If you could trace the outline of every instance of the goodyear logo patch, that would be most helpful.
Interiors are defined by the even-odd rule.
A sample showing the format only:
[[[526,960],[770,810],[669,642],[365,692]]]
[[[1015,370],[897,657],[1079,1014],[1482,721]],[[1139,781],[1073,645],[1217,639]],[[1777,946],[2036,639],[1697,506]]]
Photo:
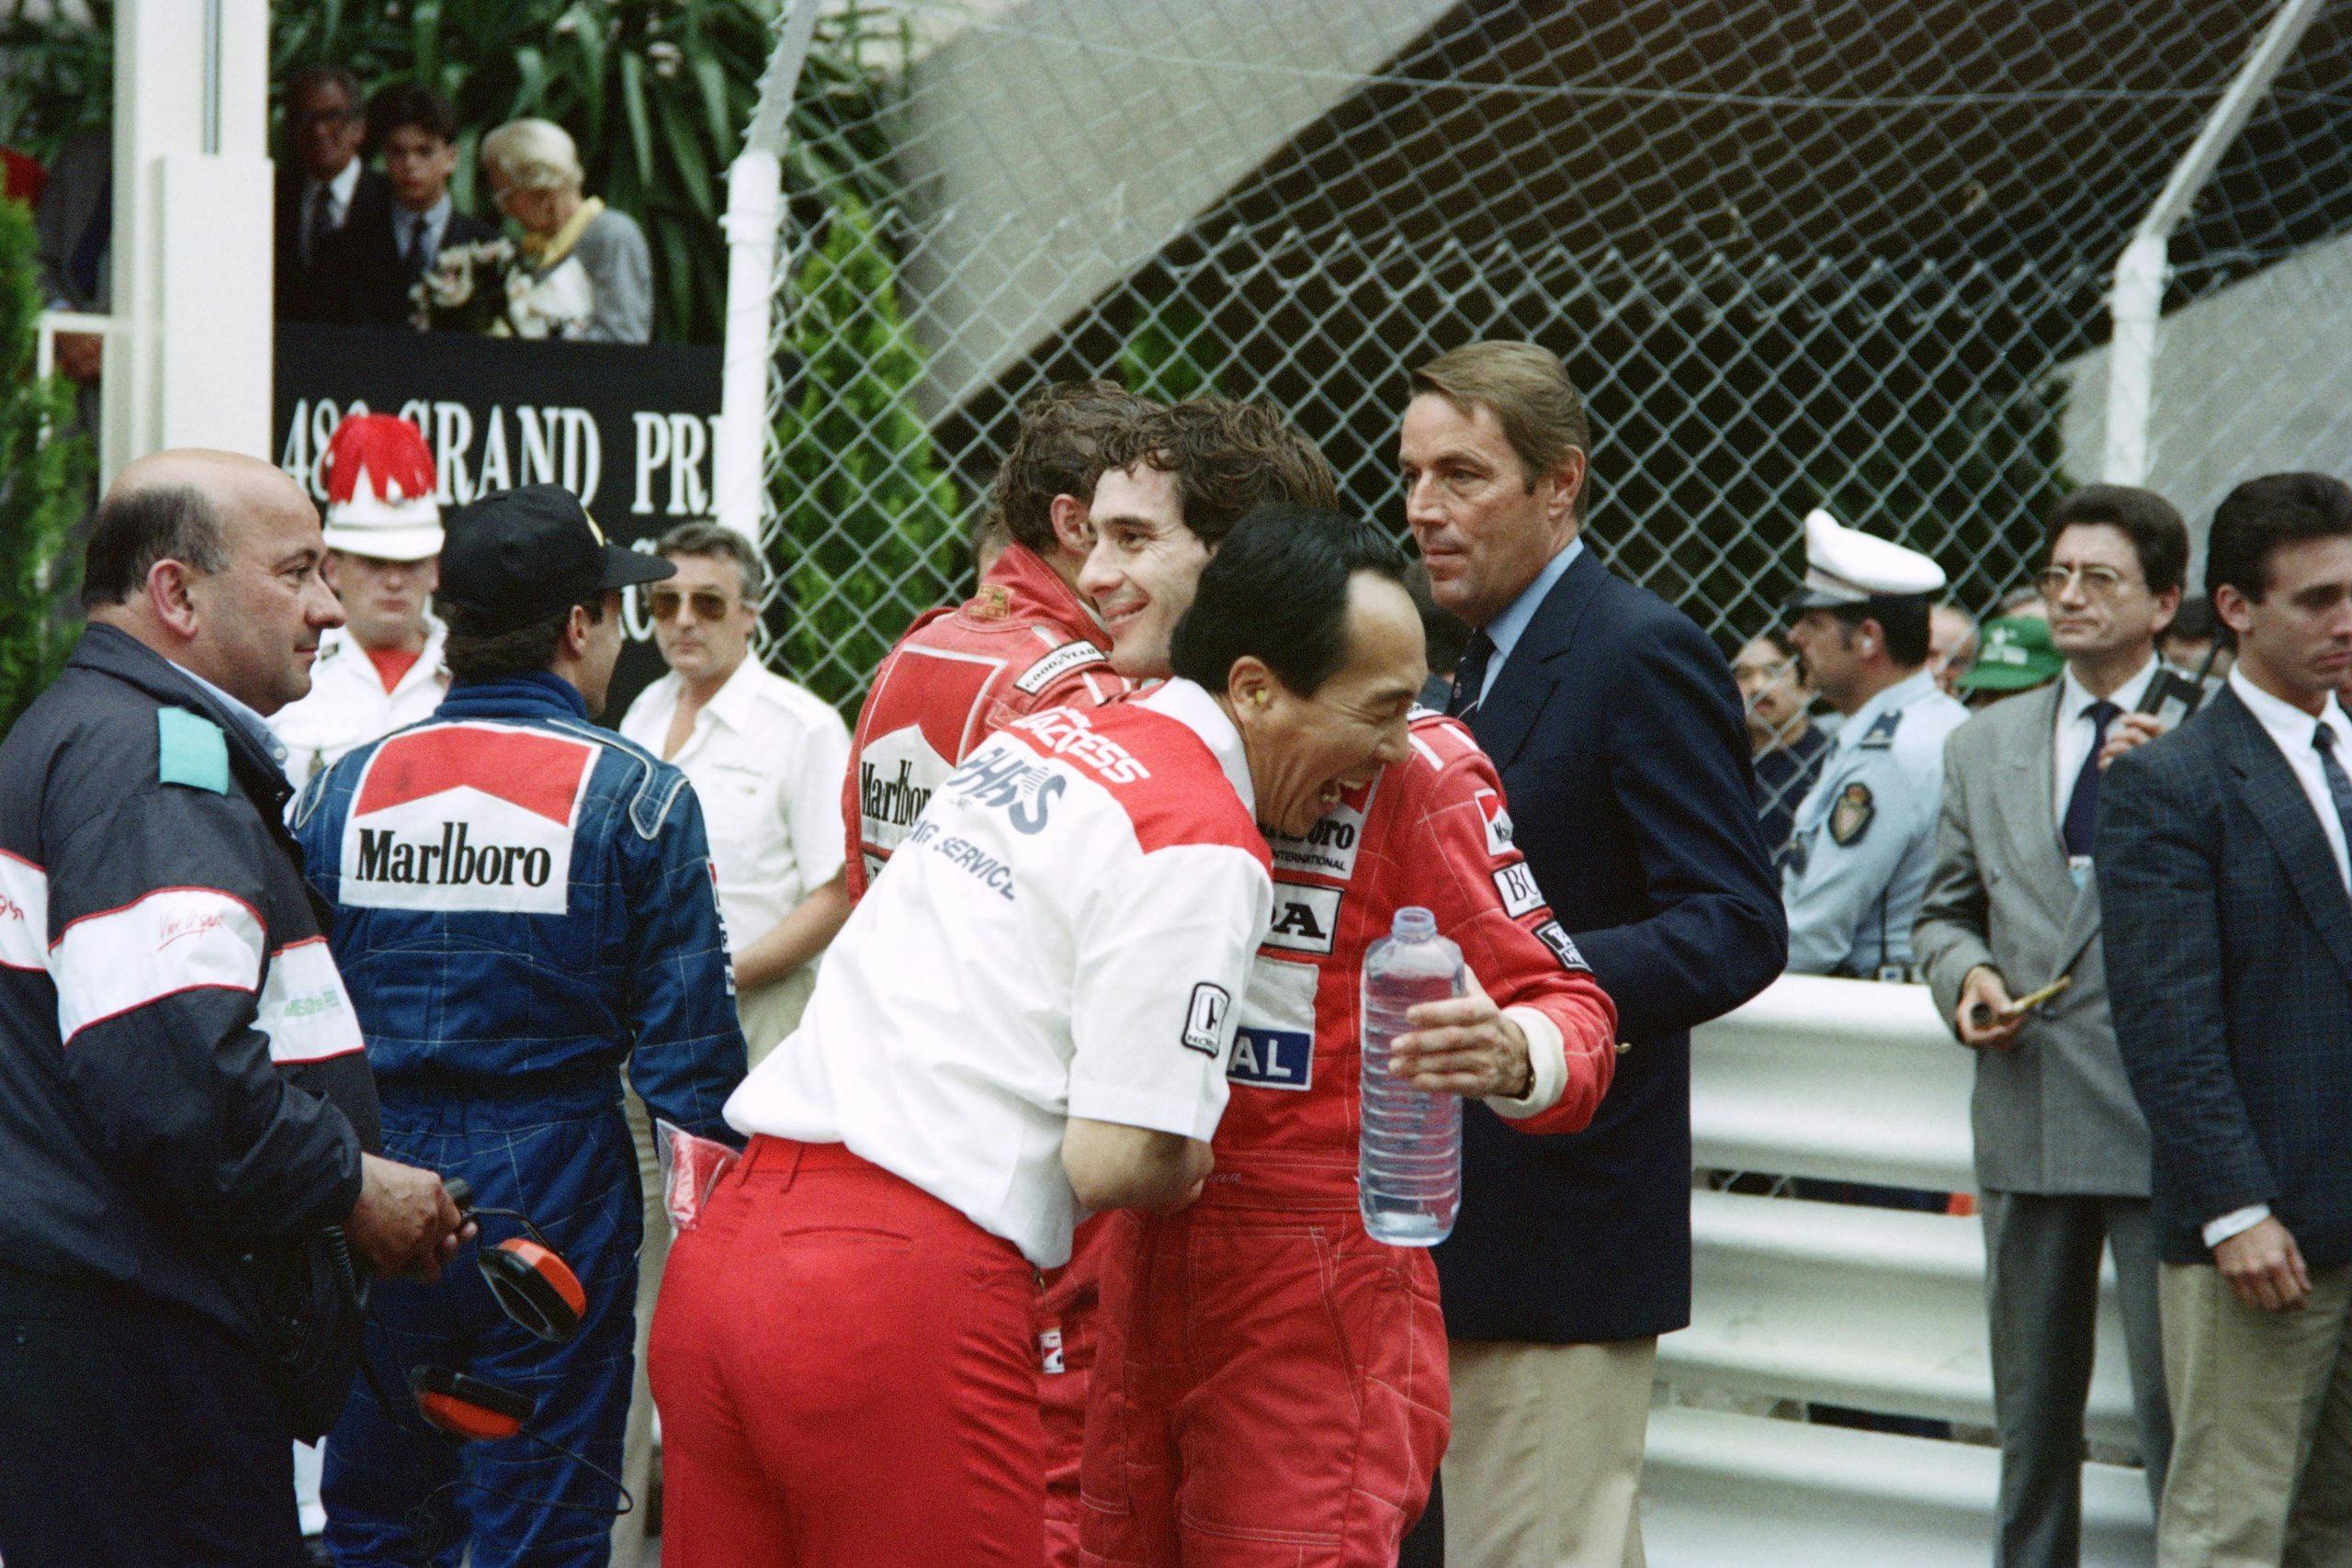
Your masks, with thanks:
[[[1080,639],[1064,644],[1043,656],[1014,682],[1016,688],[1027,694],[1037,695],[1057,679],[1086,665],[1102,661],[1102,652],[1092,642]]]

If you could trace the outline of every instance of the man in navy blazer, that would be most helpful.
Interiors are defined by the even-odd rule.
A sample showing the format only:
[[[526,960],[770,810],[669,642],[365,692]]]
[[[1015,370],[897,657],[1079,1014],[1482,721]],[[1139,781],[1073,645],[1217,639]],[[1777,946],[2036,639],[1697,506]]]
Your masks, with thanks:
[[[1687,616],[1605,569],[1579,537],[1589,434],[1584,406],[1558,357],[1532,344],[1490,341],[1451,352],[1416,372],[1399,441],[1407,513],[1441,604],[1476,628],[1459,666],[1453,704],[1501,771],[1520,847],[1575,944],[1619,1008],[1622,1054],[1613,1085],[1588,1132],[1540,1138],[1512,1132],[1481,1105],[1465,1108],[1464,1201],[1453,1237],[1437,1250],[1452,1359],[1454,1434],[1444,1465],[1446,1557],[1456,1563],[1638,1565],[1644,1562],[1636,1497],[1658,1336],[1689,1323],[1690,1290],[1689,1030],[1755,996],[1783,968],[1787,929],[1758,816],[1741,703],[1723,655]]]
[[[2102,786],[2096,861],[2116,1037],[2154,1144],[2153,1200],[2159,1237],[2159,1312],[2176,1440],[2159,1512],[2157,1556],[2162,1566],[2352,1562],[2352,727],[2334,694],[2352,669],[2352,488],[2321,474],[2275,474],[2240,484],[2218,506],[2208,538],[2207,592],[2238,644],[2227,686],[2173,733],[2114,761]]]

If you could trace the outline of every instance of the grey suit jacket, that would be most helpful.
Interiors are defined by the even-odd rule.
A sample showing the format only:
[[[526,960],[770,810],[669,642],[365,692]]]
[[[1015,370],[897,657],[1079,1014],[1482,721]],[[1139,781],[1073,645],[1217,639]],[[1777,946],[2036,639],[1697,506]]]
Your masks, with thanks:
[[[1984,1189],[2027,1193],[2145,1196],[2150,1192],[2150,1137],[2119,1055],[2109,1003],[2096,882],[2075,887],[2053,810],[2053,740],[2060,688],[2055,685],[2006,700],[1973,716],[1949,738],[1934,865],[1915,927],[1913,948],[1949,1028],[1963,978],[1978,964],[1996,968],[2013,995],[2022,995],[2070,972],[2073,985],[2028,1021],[2013,1049],[1978,1054],[1972,1111],[1978,1183]]]

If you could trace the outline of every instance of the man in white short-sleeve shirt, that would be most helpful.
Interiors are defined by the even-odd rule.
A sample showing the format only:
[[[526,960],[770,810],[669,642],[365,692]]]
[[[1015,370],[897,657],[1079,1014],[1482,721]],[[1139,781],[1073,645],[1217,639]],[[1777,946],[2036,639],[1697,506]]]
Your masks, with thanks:
[[[735,970],[741,1021],[753,1066],[797,1025],[814,982],[815,962],[847,917],[839,798],[850,745],[841,716],[814,694],[763,668],[749,649],[764,574],[757,551],[732,529],[694,523],[668,532],[656,547],[679,573],[646,592],[658,646],[671,671],[641,693],[620,723],[620,733],[684,771],[701,801]]]
[[[678,568],[675,575],[645,590],[659,648],[670,671],[638,696],[618,726],[622,734],[684,772],[701,804],[736,982],[738,1012],[752,1066],[797,1026],[815,982],[816,961],[848,916],[839,795],[850,751],[847,728],[839,715],[808,691],[765,670],[749,649],[765,573],[761,556],[740,534],[718,525],[698,522],[673,528],[655,547]],[[644,1355],[671,1235],[658,1165],[642,1106],[631,1095],[628,1107],[639,1155],[647,1218],[639,1290],[636,1391],[625,1442],[624,1478],[639,1496],[653,1479],[652,1410]],[[614,1560],[628,1562],[642,1552],[648,1513],[639,1508],[616,1521]]]

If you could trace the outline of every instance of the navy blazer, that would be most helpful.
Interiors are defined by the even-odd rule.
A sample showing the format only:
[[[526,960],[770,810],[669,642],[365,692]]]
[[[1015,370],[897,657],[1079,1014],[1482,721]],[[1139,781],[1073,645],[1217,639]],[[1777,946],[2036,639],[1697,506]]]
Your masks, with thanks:
[[[1688,1325],[1690,1295],[1690,1029],[1754,997],[1785,966],[1786,922],[1761,832],[1741,705],[1723,655],[1690,619],[1647,591],[1614,576],[1587,548],[1555,584],[1494,681],[1471,727],[1501,772],[1519,846],[1555,910],[1619,1010],[1620,1055],[1612,1085],[1587,1131],[1539,1137],[1513,1131],[1478,1102],[1465,1107],[1464,1201],[1453,1235],[1436,1250],[1449,1333],[1456,1338],[1555,1343],[1602,1342],[1656,1336]]]
[[[329,241],[327,267],[333,271],[338,294],[329,307],[330,318],[346,324],[404,328],[412,326],[414,306],[409,292],[424,268],[411,269],[402,260],[395,239],[390,201],[361,209],[356,200],[351,217]],[[438,241],[439,249],[498,238],[499,229],[454,208]]]
[[[2102,782],[2096,866],[2103,914],[2106,963],[2119,1047],[2154,1140],[2153,1195],[2165,1261],[2211,1263],[2201,1229],[2213,1219],[2255,1203],[2268,1203],[2314,1269],[2352,1262],[2352,906],[2308,796],[2259,719],[2226,687],[2172,734],[2117,759]]]
[[[324,321],[335,319],[349,281],[349,261],[339,255],[333,231],[323,236],[307,269],[300,264],[300,231],[308,176],[290,156],[279,168],[276,183],[274,230],[275,307],[277,320],[298,321]],[[380,172],[363,169],[356,183],[344,227],[356,221],[382,220],[390,201],[389,181]]]

